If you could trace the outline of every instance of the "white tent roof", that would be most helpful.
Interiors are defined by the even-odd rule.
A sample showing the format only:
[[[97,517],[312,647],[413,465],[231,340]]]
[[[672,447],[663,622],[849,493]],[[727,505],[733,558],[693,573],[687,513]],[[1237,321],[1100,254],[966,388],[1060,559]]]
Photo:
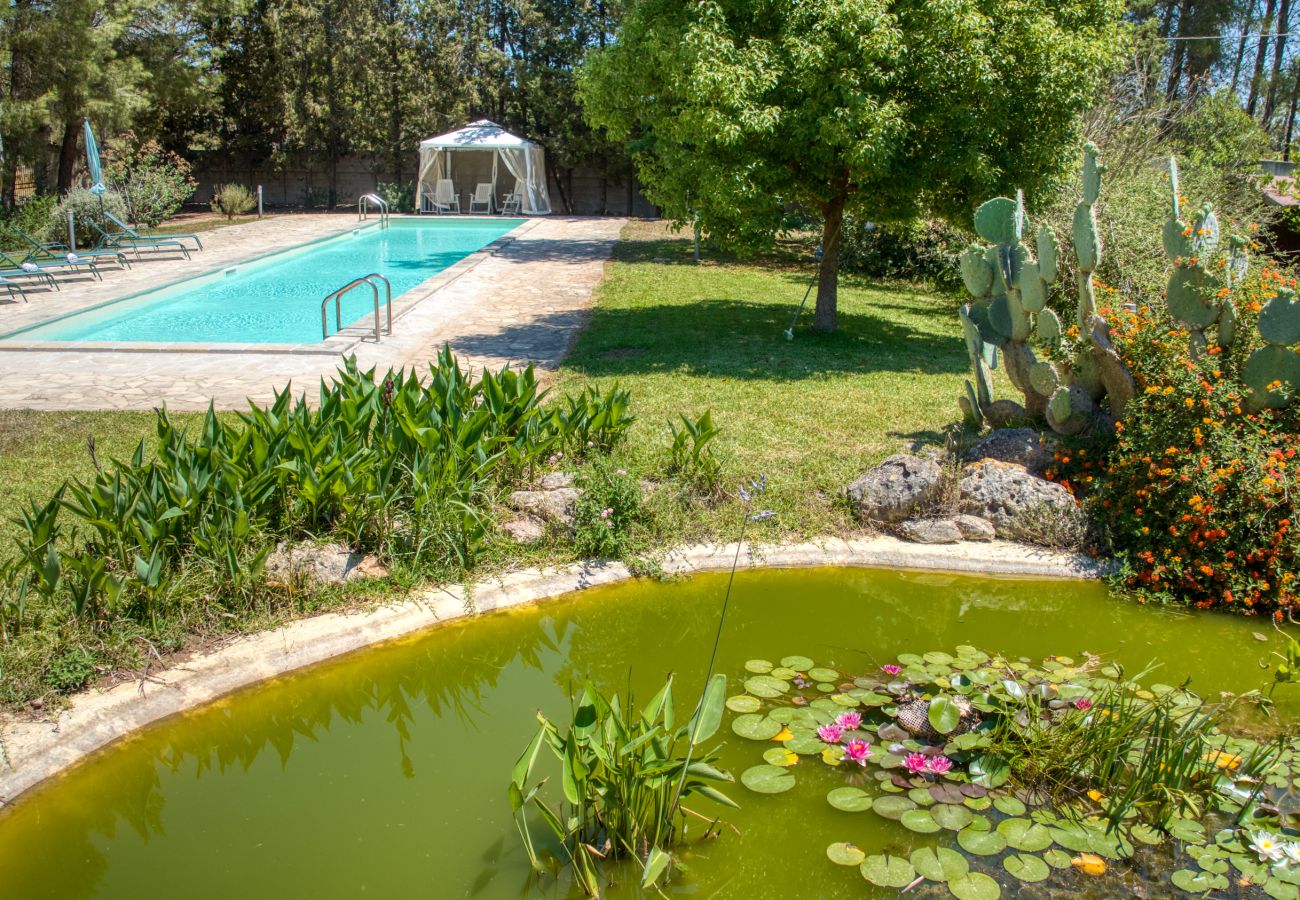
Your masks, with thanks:
[[[477,120],[455,131],[425,139],[420,142],[421,149],[474,149],[521,148],[535,146],[532,142],[508,132],[499,125],[488,120]]]

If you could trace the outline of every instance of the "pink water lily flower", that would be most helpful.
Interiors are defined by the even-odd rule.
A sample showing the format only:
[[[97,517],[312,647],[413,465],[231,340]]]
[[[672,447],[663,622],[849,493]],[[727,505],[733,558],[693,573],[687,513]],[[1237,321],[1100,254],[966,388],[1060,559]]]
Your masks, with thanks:
[[[860,740],[853,740],[844,745],[844,754],[841,759],[856,763],[861,766],[865,766],[867,759],[871,756],[870,746],[867,742]]]
[[[950,771],[952,767],[952,763],[950,759],[941,755],[930,758],[927,765],[927,770],[936,775],[943,775]]]
[[[919,774],[928,770],[929,758],[921,753],[912,753],[905,757],[903,761],[903,765],[911,774]]]
[[[1076,700],[1074,704],[1076,708],[1082,711],[1090,710],[1094,704],[1089,698],[1084,697]]]
[[[898,675],[901,671],[902,667],[896,664],[887,664],[880,667],[885,674],[892,676]]]
[[[817,732],[819,739],[827,743],[834,744],[838,744],[842,736],[842,729],[837,725],[832,723],[820,727]]]
[[[853,730],[859,728],[862,723],[862,719],[861,714],[855,711],[849,711],[838,716],[834,723],[842,729],[847,730]]]

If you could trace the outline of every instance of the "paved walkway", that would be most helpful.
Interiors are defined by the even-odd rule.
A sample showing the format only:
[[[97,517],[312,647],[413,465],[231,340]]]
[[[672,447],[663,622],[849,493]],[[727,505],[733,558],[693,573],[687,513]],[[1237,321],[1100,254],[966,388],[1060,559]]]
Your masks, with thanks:
[[[535,364],[542,371],[557,366],[586,317],[593,294],[625,219],[552,217],[532,220],[515,230],[501,248],[476,255],[407,293],[392,334],[378,343],[363,341],[350,347],[363,367],[423,366],[447,343],[470,367]],[[319,379],[335,371],[341,356],[322,354],[100,350],[0,350],[0,407],[51,409],[148,409],[164,404],[173,409],[199,409],[213,401],[219,408],[241,408],[248,399],[269,400],[274,390],[290,383],[310,392]],[[204,251],[188,262],[148,261],[127,272],[107,272],[103,282],[87,282],[51,295],[32,294],[32,303],[2,307],[5,325],[19,326],[120,297],[185,276],[198,274],[356,225],[355,218],[306,214],[237,226],[204,234]]]

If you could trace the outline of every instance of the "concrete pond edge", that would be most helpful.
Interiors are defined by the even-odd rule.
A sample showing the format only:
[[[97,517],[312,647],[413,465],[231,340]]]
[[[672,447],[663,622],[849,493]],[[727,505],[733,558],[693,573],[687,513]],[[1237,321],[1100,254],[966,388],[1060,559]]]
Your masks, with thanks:
[[[33,787],[141,729],[256,684],[347,654],[420,632],[444,622],[554,598],[635,577],[623,562],[589,562],[549,568],[520,570],[475,583],[432,589],[420,596],[355,611],[322,614],[238,638],[157,673],[77,695],[51,718],[33,721],[10,716],[0,719],[0,808],[10,804]],[[876,568],[1022,578],[1093,579],[1105,574],[1106,564],[1090,558],[1005,542],[920,545],[885,536],[856,539],[829,539],[784,545],[698,545],[671,551],[663,561],[664,572],[681,575],[729,570],[737,556],[742,569],[834,567]]]

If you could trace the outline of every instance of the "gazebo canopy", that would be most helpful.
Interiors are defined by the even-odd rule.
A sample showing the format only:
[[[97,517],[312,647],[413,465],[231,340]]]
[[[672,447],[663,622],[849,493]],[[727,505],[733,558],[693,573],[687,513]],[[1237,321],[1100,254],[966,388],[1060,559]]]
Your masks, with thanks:
[[[494,199],[498,198],[498,163],[503,164],[516,183],[514,188],[520,192],[520,211],[527,215],[545,215],[551,212],[544,162],[544,150],[535,143],[508,132],[499,125],[488,120],[478,120],[458,130],[421,140],[418,187],[419,209],[424,212],[429,208],[426,202],[434,197],[439,180],[454,178],[453,159],[459,169],[462,155],[471,152],[478,154],[477,159],[483,161],[485,156],[490,156],[492,192]]]

